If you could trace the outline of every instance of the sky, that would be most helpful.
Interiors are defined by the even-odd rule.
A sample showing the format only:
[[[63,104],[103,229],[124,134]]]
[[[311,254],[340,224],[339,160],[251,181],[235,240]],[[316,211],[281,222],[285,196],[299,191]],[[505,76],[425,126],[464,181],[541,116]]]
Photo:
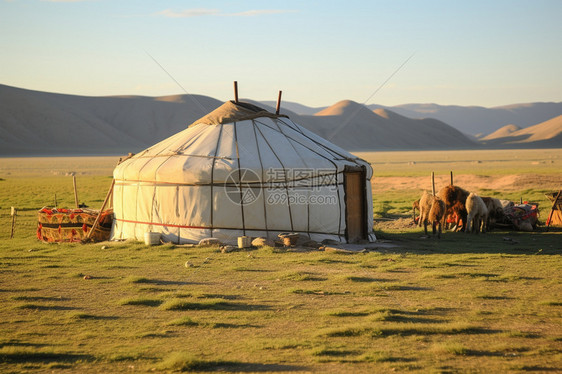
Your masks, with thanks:
[[[473,105],[489,107],[519,103],[562,101],[562,0],[408,1],[404,0],[342,1],[208,1],[88,0],[0,0],[0,84],[42,91],[91,96],[122,95],[164,96],[188,93],[206,95],[222,100],[233,99],[232,81],[238,81],[240,97],[262,100],[276,100],[278,91],[283,90],[283,99],[314,107],[329,106],[345,98],[367,104],[396,105],[411,103],[435,103],[443,105]]]

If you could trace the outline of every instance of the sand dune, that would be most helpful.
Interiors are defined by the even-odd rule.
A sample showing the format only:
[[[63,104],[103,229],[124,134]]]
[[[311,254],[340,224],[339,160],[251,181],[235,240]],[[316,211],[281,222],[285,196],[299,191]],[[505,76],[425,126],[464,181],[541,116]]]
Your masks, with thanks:
[[[521,129],[519,126],[513,124],[509,124],[509,125],[504,126],[490,134],[479,139],[484,140],[488,140],[505,137],[510,135],[515,132]]]
[[[544,147],[548,146],[553,147],[562,147],[562,114],[547,121],[523,129],[519,129],[515,131],[507,132],[500,132],[501,129],[492,134],[482,139],[486,144],[499,146],[520,145],[530,145]]]
[[[554,139],[558,137],[562,134],[562,115],[561,115],[541,123],[533,126],[522,129],[512,134],[513,136],[524,135],[529,135],[529,137],[525,142],[539,141],[548,140]]]

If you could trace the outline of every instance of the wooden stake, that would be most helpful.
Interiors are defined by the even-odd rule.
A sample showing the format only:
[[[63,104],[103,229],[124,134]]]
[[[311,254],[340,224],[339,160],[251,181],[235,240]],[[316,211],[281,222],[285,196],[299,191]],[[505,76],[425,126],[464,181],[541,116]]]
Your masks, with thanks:
[[[238,88],[237,81],[234,81],[234,91],[235,103],[238,103]]]
[[[451,186],[454,185],[453,180],[453,171],[450,171],[450,184]]]
[[[13,238],[15,231],[15,225],[17,213],[17,209],[15,207],[11,207],[12,224],[11,228],[11,232],[10,239],[14,239]]]
[[[559,198],[560,198],[562,191],[562,190],[559,190],[558,194],[555,196],[548,219],[547,220],[547,231],[549,230],[550,222],[552,218],[553,214]]]
[[[279,115],[280,109],[281,99],[282,95],[282,91],[280,89],[278,96],[277,104],[276,106],[276,110],[275,114],[278,115]]]
[[[434,172],[431,173],[432,190],[432,192],[435,197],[435,187]]]
[[[102,214],[105,207],[109,199],[112,194],[115,182],[115,179],[113,179],[111,185],[111,186],[107,194],[94,223],[91,228],[83,242],[85,242],[89,241],[94,231],[98,225]]]
[[[75,201],[75,206],[78,210],[79,206],[79,201],[77,192],[77,188],[76,179],[75,175],[72,176],[73,180],[74,195]]]

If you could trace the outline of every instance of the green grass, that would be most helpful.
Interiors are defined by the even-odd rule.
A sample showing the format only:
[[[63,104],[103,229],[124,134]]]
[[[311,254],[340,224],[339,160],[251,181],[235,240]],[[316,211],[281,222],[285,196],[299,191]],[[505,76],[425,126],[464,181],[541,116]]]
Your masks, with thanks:
[[[470,352],[469,351],[463,344],[459,343],[438,343],[433,346],[433,351],[439,354],[446,353],[446,354],[461,355],[465,355]]]
[[[192,371],[196,370],[205,369],[209,367],[209,363],[197,358],[192,354],[184,352],[174,352],[166,357],[156,368],[160,370],[185,371]]]
[[[300,253],[263,249],[222,254],[217,248],[187,248],[171,245],[148,247],[136,242],[48,245],[35,240],[36,211],[53,200],[55,191],[60,205],[72,206],[72,179],[60,173],[74,169],[88,172],[78,176],[80,200],[97,208],[108,189],[113,161],[98,169],[93,160],[64,159],[56,160],[8,160],[0,166],[0,253],[0,372],[175,372],[179,371],[368,373],[375,372],[475,372],[562,371],[562,310],[558,295],[562,294],[561,230],[526,232],[495,231],[477,236],[446,232],[441,240],[421,239],[420,228],[395,229],[374,227],[380,240],[390,240],[397,247],[382,247],[367,253],[348,255],[318,251]],[[420,190],[417,186],[405,186],[402,190],[375,191],[374,207],[378,218],[409,218],[411,204]],[[445,163],[431,162],[432,154],[421,152],[413,174],[425,175],[434,165],[451,166]],[[460,170],[490,166],[489,174],[503,174],[492,161],[482,157],[482,164],[457,161]],[[14,239],[9,240],[9,206],[21,207]],[[375,163],[375,172],[409,176],[408,165],[398,165],[396,170]],[[539,197],[542,186],[536,188],[503,192],[517,199],[521,193]],[[377,162],[401,162],[412,155],[395,153]],[[535,165],[540,173],[559,175],[547,163]],[[507,160],[510,154],[492,153],[490,157]],[[186,260],[195,266],[186,269]]]
[[[129,276],[124,279],[124,282],[129,283],[153,283],[153,281],[145,277],[137,276]]]

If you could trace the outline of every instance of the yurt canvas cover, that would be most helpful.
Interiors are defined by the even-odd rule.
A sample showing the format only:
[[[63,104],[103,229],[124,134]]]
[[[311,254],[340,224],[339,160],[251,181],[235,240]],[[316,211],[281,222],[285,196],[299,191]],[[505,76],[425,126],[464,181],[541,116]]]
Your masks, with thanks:
[[[215,237],[226,243],[235,243],[238,236],[267,237],[274,239],[282,232],[297,232],[317,241],[332,239],[342,242],[352,242],[362,239],[374,241],[371,184],[372,169],[369,164],[293,122],[285,116],[273,114],[248,103],[225,102],[222,106],[178,133],[128,159],[116,167],[113,201],[115,216],[112,239],[143,239],[146,232],[160,232],[164,240],[175,243],[195,243],[204,238]]]

